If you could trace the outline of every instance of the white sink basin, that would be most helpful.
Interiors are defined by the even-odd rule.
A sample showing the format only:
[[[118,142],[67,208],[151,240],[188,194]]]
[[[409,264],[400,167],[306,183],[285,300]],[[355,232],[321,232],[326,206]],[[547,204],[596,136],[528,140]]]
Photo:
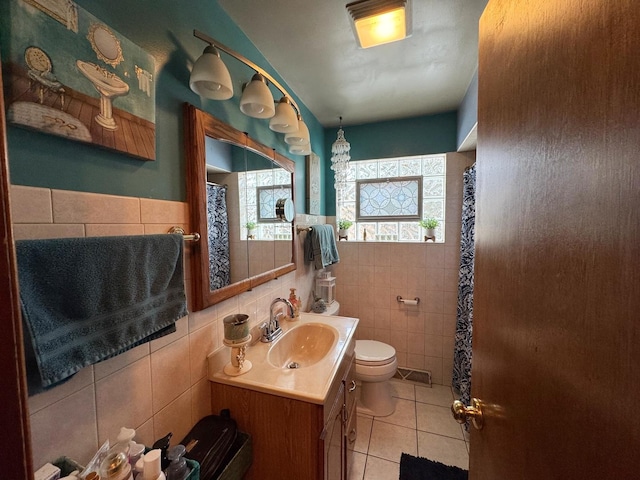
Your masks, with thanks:
[[[321,323],[305,323],[290,329],[270,347],[267,357],[269,363],[277,368],[294,369],[307,367],[315,364],[323,359],[333,348],[339,337],[338,331],[332,326]]]
[[[219,348],[208,356],[208,377],[211,381],[321,405],[324,404],[335,376],[346,352],[346,348],[354,337],[358,322],[358,318],[339,316],[327,316],[318,314],[301,312],[299,321],[282,321],[281,326],[285,333],[273,343],[256,342],[246,348],[246,361],[251,362],[252,368],[238,375],[229,375],[223,371],[230,362],[231,349],[227,347]],[[290,368],[292,362],[296,362],[298,368]]]

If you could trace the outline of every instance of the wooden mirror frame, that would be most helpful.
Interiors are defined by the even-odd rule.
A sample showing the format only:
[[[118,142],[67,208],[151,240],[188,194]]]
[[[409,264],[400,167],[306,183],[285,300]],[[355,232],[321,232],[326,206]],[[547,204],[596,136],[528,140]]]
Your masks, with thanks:
[[[295,203],[295,162],[251,138],[247,135],[190,104],[184,104],[185,147],[187,194],[187,200],[189,207],[190,231],[200,233],[201,239],[197,242],[190,242],[191,272],[191,311],[199,311],[277,278],[296,269],[296,248],[294,222],[292,222],[291,258],[290,262],[270,270],[218,289],[211,291],[209,280],[209,248],[207,240],[207,230],[206,159],[205,138],[209,137],[241,147],[271,159],[282,168],[291,173],[292,199]]]

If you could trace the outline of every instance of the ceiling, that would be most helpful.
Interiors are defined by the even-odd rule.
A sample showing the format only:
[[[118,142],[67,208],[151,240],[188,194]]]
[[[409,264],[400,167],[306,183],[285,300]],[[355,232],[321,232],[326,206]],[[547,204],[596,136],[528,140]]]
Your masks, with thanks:
[[[478,20],[488,0],[411,0],[413,33],[402,41],[362,50],[357,45],[345,6],[351,0],[218,0],[221,6],[239,26],[298,97],[325,127],[337,126],[341,115],[345,126],[438,113],[457,109],[477,68]]]

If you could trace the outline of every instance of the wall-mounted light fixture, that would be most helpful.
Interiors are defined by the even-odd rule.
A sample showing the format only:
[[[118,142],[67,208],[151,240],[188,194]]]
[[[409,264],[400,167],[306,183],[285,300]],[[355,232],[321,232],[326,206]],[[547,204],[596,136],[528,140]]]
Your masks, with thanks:
[[[300,109],[291,96],[273,77],[255,63],[198,30],[194,30],[194,36],[209,44],[204,50],[203,54],[195,63],[191,73],[189,85],[192,91],[206,98],[218,100],[225,100],[233,97],[233,87],[229,72],[221,58],[219,50],[235,58],[252,69],[256,72],[249,83],[244,88],[240,102],[240,109],[244,114],[256,118],[264,119],[270,118],[269,128],[274,131],[285,134],[285,140],[289,146],[289,152],[293,154],[305,155],[311,152],[309,130],[302,118]],[[282,96],[276,106],[269,84],[279,90]]]
[[[225,100],[233,97],[233,87],[230,75],[226,66],[220,57],[218,50],[214,46],[210,45],[205,48],[203,53],[200,58],[196,61],[193,67],[190,78],[190,87],[192,91],[207,98],[219,100]]]
[[[401,40],[410,35],[411,31],[411,0],[357,0],[346,5],[352,21],[352,26],[360,47],[367,48]]]

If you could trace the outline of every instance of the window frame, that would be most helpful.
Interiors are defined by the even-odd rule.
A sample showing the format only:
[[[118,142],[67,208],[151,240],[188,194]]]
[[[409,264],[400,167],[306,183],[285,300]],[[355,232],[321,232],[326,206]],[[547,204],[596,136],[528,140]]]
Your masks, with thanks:
[[[401,177],[393,177],[369,179],[355,180],[356,196],[356,222],[383,222],[387,221],[391,222],[395,221],[399,222],[414,221],[418,221],[422,218],[423,204],[423,176],[405,176]],[[361,205],[361,186],[365,184],[378,183],[402,182],[403,181],[416,181],[418,185],[417,196],[417,204],[418,210],[417,214],[413,215],[374,216],[361,216]]]
[[[358,183],[368,181],[377,182],[407,178],[420,177],[422,181],[419,205],[420,217],[433,216],[441,222],[436,231],[436,244],[443,244],[446,240],[445,235],[447,219],[446,211],[447,197],[447,153],[436,153],[434,154],[404,155],[392,157],[363,159],[349,162],[349,170],[346,187],[336,193],[336,220],[350,220],[354,222],[345,240],[359,242],[365,241],[399,243],[416,243],[425,241],[424,229],[418,225],[419,218],[411,219],[404,217],[394,216],[377,219],[370,217],[361,218],[358,214],[360,207]],[[380,173],[385,163],[390,161],[397,162],[397,167],[392,166],[385,177],[373,176]],[[441,184],[441,193],[434,192],[432,179]],[[420,173],[416,175],[415,165],[408,168],[415,161],[420,161]],[[377,164],[372,172],[365,164],[373,162]],[[395,172],[404,176],[394,177]],[[359,170],[364,166],[363,175]]]

